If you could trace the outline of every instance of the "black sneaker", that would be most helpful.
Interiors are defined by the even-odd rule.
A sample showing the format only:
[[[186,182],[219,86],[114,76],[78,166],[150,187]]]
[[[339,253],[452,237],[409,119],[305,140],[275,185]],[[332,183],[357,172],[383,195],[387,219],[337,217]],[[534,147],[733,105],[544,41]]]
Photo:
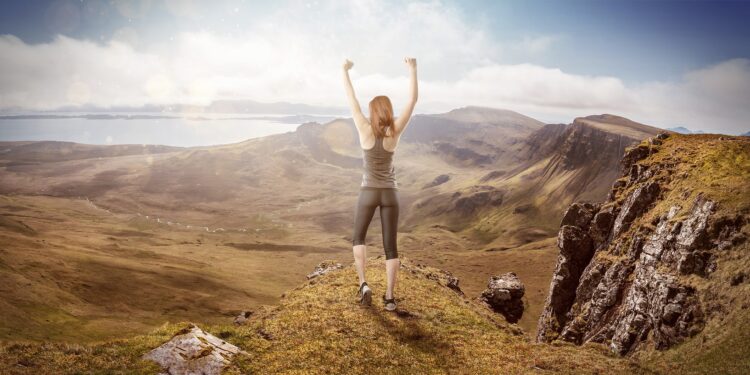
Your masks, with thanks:
[[[369,306],[371,305],[372,297],[372,292],[367,283],[368,282],[363,282],[360,286],[357,295],[361,296],[360,301],[360,303],[364,305]]]
[[[382,297],[385,309],[389,311],[393,311],[397,308],[396,307],[395,295],[394,298],[387,299],[384,294]]]

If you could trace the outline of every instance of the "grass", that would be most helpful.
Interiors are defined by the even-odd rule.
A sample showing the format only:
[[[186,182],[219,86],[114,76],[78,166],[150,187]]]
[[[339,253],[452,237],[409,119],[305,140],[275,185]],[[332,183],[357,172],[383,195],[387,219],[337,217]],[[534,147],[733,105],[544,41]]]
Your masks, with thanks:
[[[632,361],[612,355],[605,347],[598,345],[575,346],[568,343],[536,344],[518,328],[509,324],[499,315],[427,277],[431,273],[440,273],[436,268],[417,265],[403,257],[397,295],[399,306],[397,312],[386,312],[379,301],[385,287],[384,258],[368,258],[367,278],[374,291],[374,304],[369,307],[360,306],[356,299],[357,279],[353,264],[304,283],[287,293],[278,306],[259,308],[244,326],[210,325],[201,328],[249,352],[240,356],[225,370],[225,374],[322,374],[326,373],[395,374],[494,374],[549,372],[579,374],[650,373]],[[82,345],[56,344],[16,344],[0,347],[0,372],[29,373],[153,373],[156,367],[138,358],[186,326],[187,322],[167,324],[148,334],[120,340]]]
[[[0,341],[26,342],[31,341],[84,343],[148,333],[166,321],[190,320],[200,324],[219,322],[232,317],[241,310],[277,302],[280,294],[297,284],[318,262],[322,254],[306,249],[281,252],[277,241],[253,233],[208,233],[197,230],[181,230],[141,218],[117,217],[93,208],[84,201],[44,196],[0,195],[0,204],[5,220],[0,226],[0,281]],[[257,250],[245,251],[231,247],[231,243],[251,243]],[[326,256],[350,255],[350,250],[327,248]],[[28,235],[21,225],[8,225],[22,223],[35,229],[35,235]],[[147,223],[150,227],[137,230],[132,227],[133,223]]]
[[[379,302],[385,287],[383,258],[369,258],[367,278],[374,291],[374,305],[368,308],[356,303],[357,278],[353,265],[325,275],[288,293],[277,309],[251,319],[249,324],[238,329],[230,340],[251,354],[235,363],[228,373],[341,373],[343,368],[349,373],[464,373],[468,374],[523,373],[535,372],[539,369],[573,373],[598,373],[636,370],[627,360],[609,356],[599,348],[578,348],[567,345],[554,346],[531,343],[521,330],[506,323],[502,317],[426,277],[430,273],[439,273],[437,269],[430,267],[419,268],[407,258],[403,258],[398,290],[399,306],[397,314],[385,311]]]

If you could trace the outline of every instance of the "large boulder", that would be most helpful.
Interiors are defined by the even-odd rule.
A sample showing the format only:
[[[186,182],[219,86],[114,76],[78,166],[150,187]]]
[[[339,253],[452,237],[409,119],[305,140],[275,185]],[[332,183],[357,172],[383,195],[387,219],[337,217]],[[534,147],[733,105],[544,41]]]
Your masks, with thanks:
[[[178,332],[171,340],[145,354],[143,358],[157,362],[165,371],[161,374],[180,375],[219,375],[230,362],[234,356],[242,352],[238,347],[204,331],[192,324]]]
[[[480,299],[491,307],[494,311],[502,314],[508,322],[515,323],[522,318],[524,307],[522,299],[525,292],[525,287],[515,273],[511,272],[496,276],[492,276],[489,280],[487,287],[481,294]]]

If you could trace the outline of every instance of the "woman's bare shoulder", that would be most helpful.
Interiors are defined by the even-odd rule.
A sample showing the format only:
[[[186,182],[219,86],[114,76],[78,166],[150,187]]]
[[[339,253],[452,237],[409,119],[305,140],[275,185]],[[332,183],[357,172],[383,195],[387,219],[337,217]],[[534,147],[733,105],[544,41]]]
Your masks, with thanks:
[[[370,128],[370,123],[367,117],[360,113],[361,114],[356,114],[353,116],[353,120],[357,129],[361,130],[366,128]]]

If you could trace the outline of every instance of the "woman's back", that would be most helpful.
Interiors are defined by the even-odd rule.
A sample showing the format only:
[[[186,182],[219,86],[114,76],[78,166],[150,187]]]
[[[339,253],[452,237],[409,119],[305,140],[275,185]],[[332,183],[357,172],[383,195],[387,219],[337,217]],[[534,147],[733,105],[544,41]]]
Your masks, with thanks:
[[[376,137],[374,146],[369,149],[363,149],[363,163],[364,171],[361,186],[366,187],[391,188],[399,188],[395,176],[395,169],[393,165],[393,157],[396,151],[388,151],[383,146],[384,137]]]

